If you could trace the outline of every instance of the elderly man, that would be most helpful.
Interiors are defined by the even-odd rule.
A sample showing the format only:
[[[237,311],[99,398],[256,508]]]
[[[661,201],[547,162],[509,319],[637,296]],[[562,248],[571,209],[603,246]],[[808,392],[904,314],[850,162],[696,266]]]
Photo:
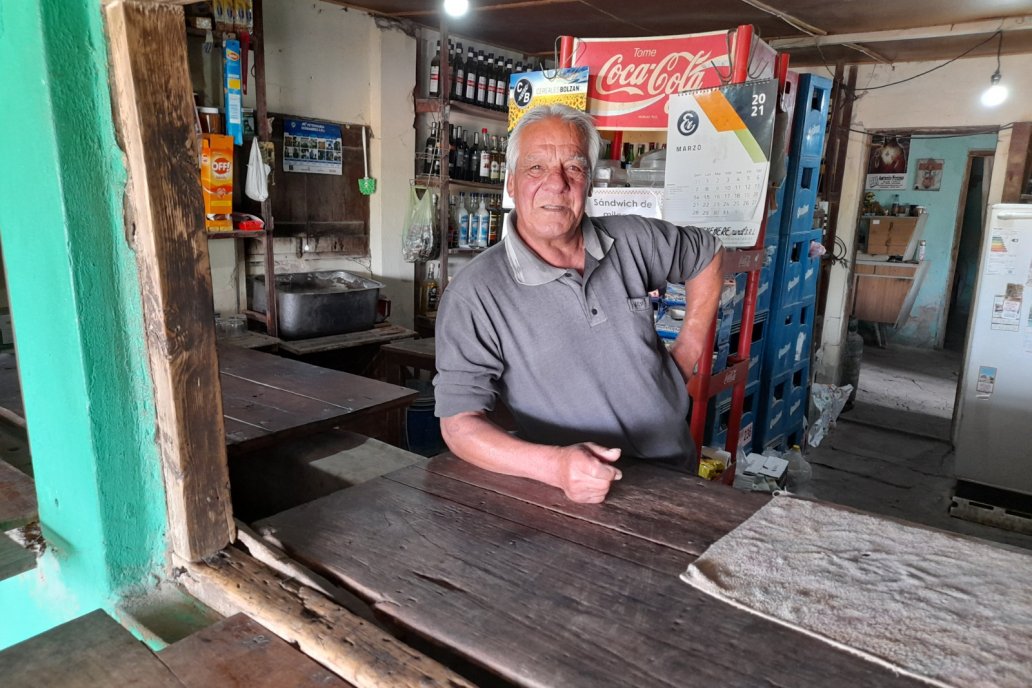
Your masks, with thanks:
[[[506,219],[506,237],[462,269],[443,293],[436,329],[437,350],[436,407],[445,441],[458,457],[492,471],[534,479],[562,489],[571,501],[601,503],[620,473],[612,464],[623,454],[691,469],[694,465],[694,446],[686,421],[689,405],[686,385],[703,351],[704,337],[714,318],[722,283],[720,242],[703,230],[635,216],[588,218],[583,210],[602,142],[590,116],[563,105],[540,106],[525,114],[510,136],[507,152],[508,189],[516,208]],[[669,282],[685,282],[687,302],[683,328],[669,354],[656,335],[649,293]],[[511,410],[518,429],[513,436],[486,417],[500,399]]]

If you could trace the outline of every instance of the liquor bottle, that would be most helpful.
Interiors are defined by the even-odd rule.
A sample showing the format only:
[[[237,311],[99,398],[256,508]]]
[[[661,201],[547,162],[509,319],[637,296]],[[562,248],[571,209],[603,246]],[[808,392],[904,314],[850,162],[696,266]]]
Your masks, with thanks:
[[[462,44],[458,43],[456,49],[453,64],[452,62],[453,80],[453,85],[451,95],[452,100],[462,101],[464,97],[465,81],[465,63],[462,58]]]
[[[476,97],[478,74],[478,64],[472,45],[468,49],[465,63],[466,73],[466,81],[463,101],[470,103],[476,103]]]
[[[438,270],[431,269],[430,277],[427,292],[427,309],[430,313],[437,310],[439,296],[439,286],[436,278]]]
[[[457,161],[457,168],[454,177],[457,180],[466,180],[469,167],[469,151],[468,132],[464,132],[458,142]]]
[[[457,247],[458,237],[457,204],[457,198],[456,194],[450,194],[449,199],[449,204],[447,246],[449,249]]]
[[[477,214],[477,210],[479,199],[479,194],[475,193],[471,193],[470,200],[470,210],[468,214],[468,243],[469,247],[476,247],[479,233],[479,217]]]
[[[461,136],[461,126],[450,126],[451,131],[449,153],[449,177],[455,178],[457,174],[458,156],[459,149],[458,142]]]
[[[490,214],[486,207],[486,194],[482,194],[479,206],[476,213],[477,221],[477,237],[476,246],[480,248],[487,248],[490,229]]]
[[[503,136],[500,140],[499,153],[499,184],[504,183],[506,174],[507,154],[507,150],[508,138]]]
[[[479,169],[479,159],[480,151],[479,132],[473,132],[473,142],[469,150],[469,161],[468,166],[465,172],[464,181],[476,181]]]
[[[498,240],[501,219],[500,202],[500,195],[492,195],[490,204],[488,210],[490,214],[488,241],[489,246],[496,244]]]
[[[494,106],[500,110],[504,110],[509,101],[509,72],[511,72],[513,67],[513,61],[509,59],[508,66],[505,59],[498,59],[498,91],[494,98]]]
[[[486,96],[488,72],[483,50],[478,52],[477,61],[478,62],[477,75],[476,104],[482,107],[486,106]]]
[[[490,162],[489,181],[493,184],[499,184],[501,180],[500,175],[500,160],[501,156],[499,150],[499,142],[497,136],[492,136],[491,141]]]
[[[491,159],[491,155],[487,129],[482,127],[481,134],[481,146],[479,152],[479,163],[476,181],[483,183],[490,183]]]
[[[487,85],[485,95],[484,108],[494,109],[495,95],[497,87],[497,72],[493,53],[489,53],[487,60]]]
[[[459,194],[458,206],[456,211],[458,222],[458,246],[462,248],[468,248],[470,244],[470,214],[466,207],[466,195],[464,191]]]
[[[433,167],[433,158],[437,144],[437,122],[431,122],[431,131],[425,143],[423,169],[423,174],[430,174]]]
[[[441,51],[441,41],[437,39],[435,53],[430,63],[429,86],[429,96],[436,99],[440,94],[440,73]]]

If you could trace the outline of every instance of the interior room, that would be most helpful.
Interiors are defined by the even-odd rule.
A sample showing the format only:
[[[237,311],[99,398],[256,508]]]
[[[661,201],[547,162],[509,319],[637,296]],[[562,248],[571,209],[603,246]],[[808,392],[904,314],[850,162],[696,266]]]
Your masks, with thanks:
[[[427,686],[770,685],[1027,686],[1032,676],[1032,440],[1028,412],[1032,395],[1032,171],[1032,3],[988,0],[853,3],[565,0],[27,0],[0,3],[0,124],[8,133],[0,170],[0,678],[3,686]]]

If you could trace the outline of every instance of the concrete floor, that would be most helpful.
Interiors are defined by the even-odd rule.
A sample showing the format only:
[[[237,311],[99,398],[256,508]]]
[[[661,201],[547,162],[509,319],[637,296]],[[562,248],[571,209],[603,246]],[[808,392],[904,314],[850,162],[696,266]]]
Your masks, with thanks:
[[[809,449],[805,456],[813,466],[812,491],[817,498],[892,517],[1032,550],[1032,536],[959,520],[947,514],[953,488],[953,450],[948,440],[961,359],[955,352],[890,347],[885,349],[865,347],[861,366],[860,383],[854,408],[842,414],[835,427],[818,447]]]

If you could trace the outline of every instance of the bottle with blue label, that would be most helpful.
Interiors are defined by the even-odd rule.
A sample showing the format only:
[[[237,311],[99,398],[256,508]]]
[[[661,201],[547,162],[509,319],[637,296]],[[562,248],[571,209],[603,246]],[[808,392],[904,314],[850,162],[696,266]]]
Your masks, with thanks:
[[[469,235],[468,239],[470,247],[476,247],[479,233],[479,217],[476,210],[479,202],[479,194],[472,192],[471,197],[470,210],[468,214],[469,228]]]
[[[466,207],[466,195],[464,191],[459,194],[457,213],[457,220],[459,229],[458,244],[459,247],[466,248],[470,246],[470,221],[471,217]]]
[[[490,214],[486,207],[486,194],[481,196],[479,206],[476,211],[477,225],[476,246],[480,248],[487,248],[489,243],[490,223]]]

